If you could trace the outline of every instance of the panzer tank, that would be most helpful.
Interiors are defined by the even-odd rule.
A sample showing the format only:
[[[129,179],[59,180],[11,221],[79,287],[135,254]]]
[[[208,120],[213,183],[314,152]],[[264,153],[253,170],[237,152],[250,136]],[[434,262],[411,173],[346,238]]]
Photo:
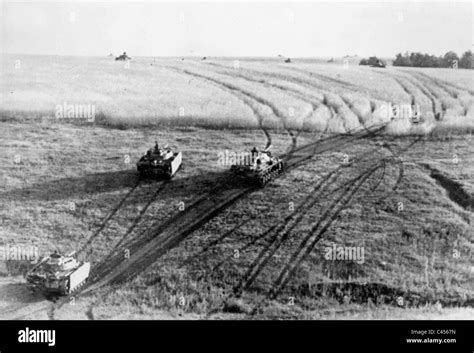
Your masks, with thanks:
[[[56,252],[44,258],[32,269],[26,275],[27,285],[33,290],[39,290],[45,292],[46,294],[67,295],[73,292],[82,286],[86,281],[89,276],[90,270],[90,263],[78,261],[74,256],[75,252],[65,255],[64,256]]]
[[[273,179],[283,171],[283,161],[279,158],[275,156],[272,156],[271,152],[267,149],[259,152],[256,148],[253,148],[247,163],[235,164],[231,166],[231,172],[235,175],[260,186],[263,186]]]
[[[141,176],[161,177],[163,178],[170,179],[177,171],[180,167],[182,162],[182,152],[174,152],[166,146],[160,148],[156,141],[154,148],[148,150],[140,159],[137,163],[137,170]]]

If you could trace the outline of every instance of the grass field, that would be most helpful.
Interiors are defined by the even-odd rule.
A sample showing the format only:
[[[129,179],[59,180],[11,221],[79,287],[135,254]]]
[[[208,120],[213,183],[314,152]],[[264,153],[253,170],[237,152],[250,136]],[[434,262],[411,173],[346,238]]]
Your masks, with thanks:
[[[308,131],[342,132],[355,129],[362,129],[365,124],[389,120],[384,107],[388,104],[418,104],[426,121],[420,126],[414,127],[402,120],[392,122],[387,130],[391,134],[427,133],[435,129],[470,133],[474,125],[473,81],[474,75],[471,70],[427,69],[379,69],[350,65],[313,63],[303,60],[287,64],[271,60],[240,60],[210,59],[203,61],[193,58],[139,58],[128,63],[117,62],[110,58],[44,57],[3,55],[1,61],[2,94],[1,103],[2,119],[39,119],[56,116],[56,106],[66,104],[94,105],[98,123],[119,127],[147,125],[200,126],[210,128],[254,128],[260,125],[269,128],[289,128]],[[439,112],[440,119],[434,119]]]
[[[189,318],[361,318],[472,318],[473,295],[472,276],[474,174],[472,70],[379,69],[297,60],[288,65],[274,60],[234,60],[140,58],[132,60],[129,68],[111,58],[18,57],[2,56],[0,123],[2,127],[0,146],[1,179],[0,190],[0,244],[35,244],[43,255],[56,248],[65,252],[76,250],[94,266],[94,282],[121,268],[132,267],[98,289],[90,288],[76,298],[73,305],[52,303],[40,295],[28,294],[20,276],[26,267],[11,262],[0,269],[0,318],[100,319]],[[289,162],[303,158],[263,189],[248,189],[235,182],[226,167],[218,164],[219,151],[245,151],[266,145],[270,139],[273,153],[286,156]],[[157,140],[183,151],[184,166],[171,182],[138,181],[134,163]],[[384,114],[385,104],[419,104],[425,121],[415,126],[407,120],[390,121]],[[175,242],[161,251],[161,239],[191,219],[198,219],[209,203],[232,199],[231,204],[210,209],[216,213],[187,232],[179,232]],[[95,121],[54,118],[57,106],[64,103],[96,106]],[[324,252],[332,245],[363,248],[366,254],[362,262],[327,260]],[[359,131],[386,122],[384,130],[358,139],[341,133]],[[133,256],[142,252],[148,256],[138,259]]]

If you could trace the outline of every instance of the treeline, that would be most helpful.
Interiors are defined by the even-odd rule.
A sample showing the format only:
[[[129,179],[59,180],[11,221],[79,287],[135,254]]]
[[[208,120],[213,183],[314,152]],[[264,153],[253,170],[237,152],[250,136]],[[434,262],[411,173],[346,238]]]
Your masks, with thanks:
[[[419,52],[413,53],[406,53],[402,55],[402,53],[397,54],[395,59],[393,62],[393,66],[418,67],[427,67],[450,68],[459,68],[472,69],[474,68],[473,61],[473,54],[470,50],[467,51],[459,58],[455,52],[451,51],[447,52],[444,56],[436,56],[427,54],[423,54]]]

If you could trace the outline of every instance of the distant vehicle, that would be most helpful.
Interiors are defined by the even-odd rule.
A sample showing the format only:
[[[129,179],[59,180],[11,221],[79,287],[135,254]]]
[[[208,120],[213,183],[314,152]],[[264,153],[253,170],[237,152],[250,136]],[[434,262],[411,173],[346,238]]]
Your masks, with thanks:
[[[282,160],[278,157],[272,156],[271,152],[267,149],[263,151],[259,151],[254,147],[251,152],[251,157],[248,164],[238,165],[232,165],[231,170],[234,174],[260,186],[263,186],[278,175],[282,173],[284,165]]]
[[[291,63],[291,59],[289,58],[287,58],[287,60],[286,58],[284,62],[287,63]]]
[[[31,289],[43,291],[47,294],[68,295],[84,285],[90,273],[90,262],[79,262],[74,256],[75,251],[65,256],[55,252],[44,258],[32,269],[25,275],[27,284]]]
[[[379,59],[377,59],[374,63],[370,65],[371,67],[386,68],[386,64],[383,60]]]
[[[161,178],[171,179],[181,166],[182,160],[182,152],[174,152],[167,146],[160,148],[156,141],[154,148],[148,150],[140,159],[137,163],[137,170],[141,176],[163,177]]]
[[[127,56],[126,52],[123,53],[123,54],[115,58],[116,61],[122,61],[131,60],[131,57]]]

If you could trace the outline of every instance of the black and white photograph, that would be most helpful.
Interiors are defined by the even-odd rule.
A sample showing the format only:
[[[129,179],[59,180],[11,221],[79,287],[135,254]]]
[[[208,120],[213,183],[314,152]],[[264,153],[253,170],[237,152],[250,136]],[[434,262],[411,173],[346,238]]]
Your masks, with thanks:
[[[473,2],[446,1],[212,1],[5,1],[0,2],[0,320],[116,321],[161,320],[303,321],[468,320],[474,319],[474,117]],[[18,334],[18,343],[47,339],[27,330]],[[434,337],[449,346],[450,334]]]

